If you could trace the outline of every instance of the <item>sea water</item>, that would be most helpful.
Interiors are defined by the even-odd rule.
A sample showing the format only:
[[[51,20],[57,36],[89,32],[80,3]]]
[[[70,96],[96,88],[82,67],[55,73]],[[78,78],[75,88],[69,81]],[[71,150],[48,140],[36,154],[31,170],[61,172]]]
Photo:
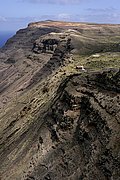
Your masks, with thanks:
[[[1,31],[0,32],[0,48],[5,45],[6,41],[10,38],[15,34],[15,32],[11,32],[3,31],[5,32]]]

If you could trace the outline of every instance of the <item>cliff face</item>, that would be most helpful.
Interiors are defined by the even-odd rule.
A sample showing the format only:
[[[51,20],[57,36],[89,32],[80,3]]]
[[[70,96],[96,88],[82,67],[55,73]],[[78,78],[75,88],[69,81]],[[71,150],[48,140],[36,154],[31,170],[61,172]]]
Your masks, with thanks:
[[[83,77],[80,75],[74,75],[65,80],[59,88],[57,94],[53,102],[44,118],[44,124],[41,128],[38,139],[38,144],[37,155],[35,155],[30,163],[29,170],[25,174],[25,179],[33,178],[34,179],[74,179],[86,179],[84,180],[92,179],[118,179],[120,174],[119,173],[119,130],[120,120],[119,107],[120,97],[117,91],[120,91],[120,87],[119,82],[116,78],[120,78],[120,71],[107,71],[105,72],[88,74]],[[107,85],[106,78],[109,83]],[[115,82],[113,87],[113,81]]]
[[[120,105],[120,52],[120,36],[119,25],[102,25],[58,22],[47,22],[31,23],[26,29],[18,31],[16,35],[8,41],[6,45],[0,51],[0,62],[1,60],[0,75],[1,80],[0,85],[1,102],[0,125],[0,178],[3,180],[14,180],[18,179],[28,180],[32,179],[37,180],[57,180],[61,179],[66,180],[92,180],[96,179],[103,180],[114,180],[119,179],[120,175],[119,171],[120,169],[119,163],[120,159]]]

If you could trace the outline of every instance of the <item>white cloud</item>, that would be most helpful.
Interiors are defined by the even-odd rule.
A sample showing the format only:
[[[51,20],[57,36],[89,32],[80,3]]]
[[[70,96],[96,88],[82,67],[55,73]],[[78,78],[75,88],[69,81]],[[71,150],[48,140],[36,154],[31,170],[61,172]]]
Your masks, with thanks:
[[[118,10],[112,7],[109,8],[91,8],[85,9],[89,12],[94,13],[103,13],[116,12]]]
[[[86,16],[85,14],[84,19],[87,19],[85,20],[91,22],[106,23],[118,23],[119,25],[120,21],[120,14],[118,10],[114,8],[110,7],[111,8],[102,8],[104,9],[100,8],[102,9],[96,8],[97,9],[90,8],[86,9]]]
[[[5,17],[1,16],[0,17],[0,22],[6,22],[7,20]]]
[[[68,3],[76,4],[81,2],[83,0],[22,0],[20,1],[25,2],[38,3],[43,3],[56,4],[70,4]]]
[[[71,19],[71,15],[70,14],[62,13],[63,14],[58,14],[58,19],[63,20],[70,20]]]

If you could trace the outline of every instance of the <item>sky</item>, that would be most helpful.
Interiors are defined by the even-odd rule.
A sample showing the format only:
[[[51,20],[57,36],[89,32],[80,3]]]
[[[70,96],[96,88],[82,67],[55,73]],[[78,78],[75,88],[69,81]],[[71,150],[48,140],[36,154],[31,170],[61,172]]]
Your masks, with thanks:
[[[25,28],[28,24],[28,23],[37,21],[46,20],[58,20],[71,21],[84,22],[103,23],[107,23],[120,24],[120,0],[0,0],[0,31],[16,31],[21,28]]]

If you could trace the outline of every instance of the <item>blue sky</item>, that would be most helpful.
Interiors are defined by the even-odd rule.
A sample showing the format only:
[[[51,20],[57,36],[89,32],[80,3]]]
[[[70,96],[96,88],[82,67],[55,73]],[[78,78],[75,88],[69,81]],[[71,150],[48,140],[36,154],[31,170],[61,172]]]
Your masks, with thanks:
[[[21,28],[22,28],[26,27],[29,22],[44,20],[48,19],[57,20],[74,21],[85,22],[106,23],[119,23],[120,25],[120,0],[5,0],[1,0],[0,7],[0,31],[15,31]]]

